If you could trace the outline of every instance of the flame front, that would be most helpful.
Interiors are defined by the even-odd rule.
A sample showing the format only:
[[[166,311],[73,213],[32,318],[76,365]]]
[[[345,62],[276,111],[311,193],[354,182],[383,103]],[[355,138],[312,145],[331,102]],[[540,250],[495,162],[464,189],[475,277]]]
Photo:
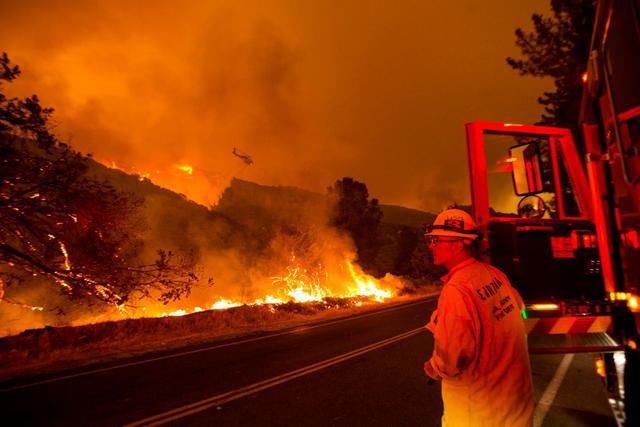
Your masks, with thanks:
[[[281,276],[275,276],[271,278],[272,292],[264,297],[247,302],[231,299],[219,298],[209,306],[207,310],[221,310],[246,305],[283,304],[290,302],[300,303],[313,302],[324,302],[326,297],[344,298],[364,297],[376,302],[381,302],[396,295],[397,284],[392,283],[396,279],[390,280],[386,277],[379,280],[364,273],[355,264],[346,258],[338,270],[348,273],[345,277],[332,277],[321,265],[314,269],[306,269],[299,265],[294,254],[291,258],[291,264],[286,267],[286,273]],[[158,316],[181,316],[206,310],[199,306],[188,309],[183,308],[170,312],[163,312]],[[359,306],[363,305],[364,301],[357,301],[354,305]]]
[[[220,299],[211,305],[210,310],[214,310],[226,309],[242,305],[238,302],[235,302],[230,300],[222,299]]]
[[[275,294],[286,296],[290,300],[296,302],[322,301],[326,296],[332,296],[330,291],[322,286],[322,274],[318,272],[311,272],[296,264],[296,256],[292,255],[292,265],[288,266],[286,275],[272,278],[272,285],[280,287]],[[323,271],[320,267],[319,271]]]
[[[178,169],[190,175],[194,174],[193,173],[193,167],[188,165],[181,165],[177,166]]]
[[[371,297],[376,301],[381,302],[388,298],[392,297],[393,295],[392,291],[380,288],[378,281],[371,277],[364,274],[358,274],[350,261],[347,261],[348,267],[354,282],[358,286],[355,288],[351,288],[353,295],[351,296],[366,296]]]

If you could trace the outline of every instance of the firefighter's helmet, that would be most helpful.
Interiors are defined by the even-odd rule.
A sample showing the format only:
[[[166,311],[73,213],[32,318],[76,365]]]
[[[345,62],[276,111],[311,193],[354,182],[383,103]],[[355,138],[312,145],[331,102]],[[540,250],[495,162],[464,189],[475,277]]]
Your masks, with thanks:
[[[426,234],[426,236],[441,236],[456,237],[471,240],[475,240],[478,236],[477,225],[471,216],[466,212],[459,209],[448,209],[438,214],[432,226],[428,227]]]

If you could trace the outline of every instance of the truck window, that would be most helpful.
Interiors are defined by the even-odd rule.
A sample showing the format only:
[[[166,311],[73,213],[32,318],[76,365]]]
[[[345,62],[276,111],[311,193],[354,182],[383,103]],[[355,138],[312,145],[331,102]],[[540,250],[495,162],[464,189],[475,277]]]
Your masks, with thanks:
[[[549,138],[545,136],[531,135],[520,135],[489,132],[484,132],[484,143],[487,172],[487,179],[490,213],[494,217],[518,217],[517,206],[522,197],[516,195],[513,184],[511,159],[509,153],[510,147],[521,144],[533,143],[537,144],[540,157],[540,169],[542,181],[542,190],[537,194],[546,203],[547,211],[543,218],[558,218],[552,161]]]

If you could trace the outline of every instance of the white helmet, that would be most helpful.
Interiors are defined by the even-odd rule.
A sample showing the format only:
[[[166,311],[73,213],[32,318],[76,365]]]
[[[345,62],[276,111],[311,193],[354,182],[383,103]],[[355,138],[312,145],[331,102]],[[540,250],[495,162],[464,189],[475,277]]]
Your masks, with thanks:
[[[438,214],[432,226],[428,228],[426,236],[443,236],[456,237],[473,240],[478,237],[477,225],[471,216],[465,211],[458,209],[449,209]]]

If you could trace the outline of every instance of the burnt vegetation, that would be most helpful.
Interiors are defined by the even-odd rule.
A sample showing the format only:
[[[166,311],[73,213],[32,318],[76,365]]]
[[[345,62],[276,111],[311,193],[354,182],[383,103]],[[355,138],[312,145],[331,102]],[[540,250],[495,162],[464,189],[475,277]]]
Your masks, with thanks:
[[[189,293],[192,285],[198,281],[191,258],[159,250],[155,261],[146,263],[138,257],[143,243],[140,236],[145,226],[139,212],[142,200],[136,196],[119,191],[107,182],[87,177],[88,159],[55,137],[50,126],[53,109],[43,107],[35,94],[27,98],[7,97],[5,87],[20,76],[21,70],[3,53],[0,59],[0,269],[0,300],[5,293],[5,287],[25,285],[42,278],[71,298],[83,304],[99,301],[113,304],[122,305],[137,297],[152,296],[166,302],[177,299]]]

